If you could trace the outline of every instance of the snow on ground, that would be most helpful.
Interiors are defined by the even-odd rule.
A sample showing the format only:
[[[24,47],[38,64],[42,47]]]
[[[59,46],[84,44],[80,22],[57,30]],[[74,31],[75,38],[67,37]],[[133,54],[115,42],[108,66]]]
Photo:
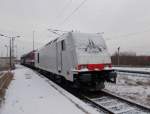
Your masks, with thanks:
[[[123,70],[136,71],[150,72],[150,67],[142,68],[144,67],[113,67],[113,69]]]
[[[18,65],[16,70],[14,70],[14,79],[9,86],[8,90],[7,90],[5,95],[5,99],[2,104],[0,111],[0,114],[49,114],[97,114],[100,112],[98,112],[93,108],[89,106],[63,89],[58,86],[46,78],[41,75],[38,74],[30,69],[26,68],[22,66]]]
[[[138,101],[136,102],[141,103],[150,107],[150,78],[148,77],[140,77],[136,76],[138,77],[128,75],[123,73],[119,73],[118,76],[117,80],[117,84],[106,83],[106,89],[113,93],[115,93],[119,95],[130,99],[134,101]]]

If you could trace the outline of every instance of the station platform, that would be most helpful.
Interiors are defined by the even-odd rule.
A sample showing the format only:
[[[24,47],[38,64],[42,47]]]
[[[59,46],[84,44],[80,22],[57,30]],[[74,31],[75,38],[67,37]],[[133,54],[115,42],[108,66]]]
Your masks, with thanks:
[[[20,65],[16,65],[16,69],[12,72],[14,72],[14,78],[10,84],[5,94],[5,99],[2,103],[0,109],[0,114],[98,114],[101,112],[95,111],[97,110],[91,107],[87,104],[77,98],[60,87],[48,79],[34,71],[30,69]]]

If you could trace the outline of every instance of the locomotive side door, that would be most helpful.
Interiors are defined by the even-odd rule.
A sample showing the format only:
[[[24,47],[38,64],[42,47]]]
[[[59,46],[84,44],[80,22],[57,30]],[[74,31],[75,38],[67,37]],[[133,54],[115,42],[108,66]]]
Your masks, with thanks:
[[[58,41],[56,44],[56,53],[57,63],[56,61],[57,65],[57,70],[60,74],[62,70],[62,51],[61,47],[62,49],[61,42],[62,41]]]

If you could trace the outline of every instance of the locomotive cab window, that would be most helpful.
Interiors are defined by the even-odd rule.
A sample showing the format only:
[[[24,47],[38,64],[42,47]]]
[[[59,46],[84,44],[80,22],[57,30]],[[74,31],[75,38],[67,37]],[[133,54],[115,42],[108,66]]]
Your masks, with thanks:
[[[62,39],[61,44],[62,51],[65,51],[66,49],[66,44],[64,39],[63,41]]]

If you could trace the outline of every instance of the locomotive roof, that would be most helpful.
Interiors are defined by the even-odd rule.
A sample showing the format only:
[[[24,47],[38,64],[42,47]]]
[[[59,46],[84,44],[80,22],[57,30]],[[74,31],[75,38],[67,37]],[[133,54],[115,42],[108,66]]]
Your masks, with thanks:
[[[87,36],[92,36],[90,37],[97,36],[101,38],[102,38],[102,34],[100,33],[84,33],[71,31],[66,33],[65,33],[58,37],[53,40],[52,40],[45,45],[44,47],[49,45],[59,40],[65,39],[68,35],[72,36],[73,38],[78,37],[79,40],[79,37],[81,41],[82,39],[80,38]],[[29,54],[37,51],[38,50],[35,50],[31,51],[21,56],[23,57],[27,56]],[[43,48],[42,46],[41,48]],[[65,36],[66,36],[66,37],[65,38]],[[84,40],[84,39],[83,38],[83,40]]]
[[[47,47],[49,45],[53,44],[55,42],[60,41],[64,39],[69,35],[72,37],[70,38],[73,38],[77,36],[77,37],[81,37],[81,39],[84,35],[84,37],[87,36],[91,36],[91,37],[95,36],[101,38],[102,38],[102,33],[84,33],[72,31],[68,32],[67,32],[52,40],[37,50],[35,51],[37,51],[43,48],[43,47]],[[65,38],[65,36],[66,36],[66,37]],[[83,40],[84,40],[84,39],[83,38]]]
[[[46,46],[55,42],[59,40],[61,40],[65,38],[64,36],[69,36],[67,35],[72,34],[72,36],[76,36],[76,35],[80,37],[84,36],[82,35],[86,36],[84,35],[88,36],[86,35],[93,36],[101,36],[101,33],[85,33],[70,31],[72,32],[69,32],[65,33],[58,37],[53,40],[52,40],[45,45]]]

